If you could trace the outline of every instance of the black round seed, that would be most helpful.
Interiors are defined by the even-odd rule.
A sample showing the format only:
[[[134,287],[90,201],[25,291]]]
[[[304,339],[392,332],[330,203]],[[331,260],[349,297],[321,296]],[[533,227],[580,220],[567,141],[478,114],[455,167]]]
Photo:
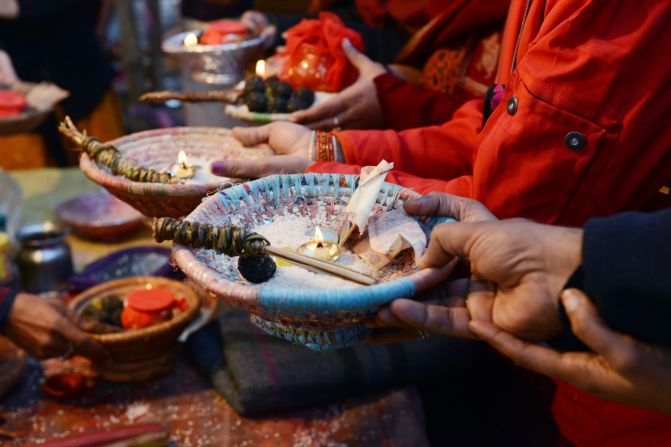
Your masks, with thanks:
[[[294,96],[301,99],[302,100],[306,103],[308,107],[313,104],[313,103],[315,99],[315,95],[313,91],[305,87],[300,87],[294,92]]]
[[[263,254],[262,255],[250,256],[240,256],[238,260],[238,269],[241,275],[248,281],[254,283],[262,283],[267,281],[272,278],[276,271],[276,265],[273,259],[269,255]]]
[[[284,113],[288,112],[288,100],[278,97],[273,97],[268,100],[268,111],[274,113]]]
[[[288,112],[294,112],[300,110],[307,109],[309,106],[305,101],[298,97],[294,95],[289,101],[287,106]]]
[[[274,90],[276,86],[279,82],[281,82],[278,76],[274,75],[265,79],[264,81],[266,88],[270,88],[270,89]]]
[[[288,100],[292,95],[293,91],[291,87],[288,83],[280,81],[276,85],[273,89],[274,96]]]
[[[268,108],[268,99],[263,93],[257,92],[249,92],[245,98],[245,102],[251,112],[267,112]]]
[[[258,76],[249,76],[245,81],[244,93],[246,94],[252,92],[258,92],[263,93],[265,90],[265,86],[264,82],[262,78]]]

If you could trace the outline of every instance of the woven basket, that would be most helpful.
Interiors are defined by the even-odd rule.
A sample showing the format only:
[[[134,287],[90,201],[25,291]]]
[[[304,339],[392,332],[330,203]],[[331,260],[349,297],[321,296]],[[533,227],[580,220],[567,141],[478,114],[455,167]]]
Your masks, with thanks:
[[[336,349],[354,344],[369,332],[361,323],[364,319],[373,316],[378,308],[399,297],[410,297],[443,281],[449,273],[446,268],[418,270],[412,261],[389,271],[383,270],[384,277],[381,283],[371,286],[355,286],[351,288],[282,288],[253,285],[240,278],[233,259],[209,250],[198,250],[175,244],[173,250],[175,262],[191,279],[212,294],[251,312],[253,323],[270,333],[317,350]],[[358,176],[334,174],[302,174],[298,175],[275,175],[233,187],[208,197],[186,220],[223,225],[231,222],[241,224],[250,229],[268,222],[275,216],[288,214],[299,215],[316,225],[331,225],[347,204],[358,183]],[[385,183],[376,202],[385,210],[400,208],[404,200],[418,194],[399,186]],[[427,235],[436,221],[420,222]],[[319,208],[332,210],[328,213],[318,212]]]
[[[175,162],[180,150],[184,150],[188,156],[212,161],[226,159],[256,159],[267,155],[264,150],[246,148],[233,138],[230,129],[199,127],[181,127],[152,130],[131,134],[109,142],[134,164],[157,170],[168,170],[171,164]],[[203,197],[219,189],[224,189],[243,180],[226,178],[210,183],[197,184],[191,183],[174,183],[168,184],[135,182],[124,177],[111,174],[109,170],[93,161],[87,154],[83,153],[80,159],[80,167],[87,177],[105,188],[114,195],[149,217],[181,217],[186,215],[202,202]]]
[[[171,290],[177,297],[185,299],[189,305],[188,310],[179,314],[170,320],[147,328],[107,334],[87,334],[94,340],[105,346],[112,355],[110,361],[95,365],[97,373],[104,379],[116,381],[130,381],[145,380],[169,372],[172,368],[177,340],[179,336],[196,315],[200,306],[199,298],[193,289],[181,282],[159,277],[134,277],[110,281],[89,289],[76,297],[68,306],[75,315],[79,315],[90,300],[100,296],[114,294],[122,296],[133,290],[150,285]]]

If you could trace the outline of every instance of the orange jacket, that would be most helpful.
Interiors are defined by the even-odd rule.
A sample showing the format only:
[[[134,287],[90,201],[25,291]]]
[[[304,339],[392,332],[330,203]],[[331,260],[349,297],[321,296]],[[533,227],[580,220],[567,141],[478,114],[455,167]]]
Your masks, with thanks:
[[[660,197],[658,190],[671,179],[671,131],[667,114],[671,109],[671,67],[666,62],[671,51],[671,34],[667,29],[671,19],[671,1],[654,2],[594,0],[532,0],[522,28],[526,0],[514,0],[504,33],[498,81],[506,85],[505,97],[481,131],[483,102],[477,99],[466,103],[444,125],[403,131],[345,131],[337,133],[347,163],[353,165],[375,165],[383,158],[394,162],[397,169],[412,175],[395,174],[390,177],[421,192],[436,190],[472,197],[481,201],[500,217],[524,216],[541,222],[580,225],[589,217],[607,215],[629,209],[644,209]],[[356,168],[337,167],[331,164],[317,163],[309,170],[355,172]],[[578,148],[568,148],[570,132],[578,132]],[[517,106],[507,110],[508,101],[515,101]],[[515,49],[519,43],[515,68],[513,62]]]
[[[383,158],[394,162],[397,170],[388,179],[423,192],[440,191],[476,198],[502,218],[520,216],[551,224],[581,225],[590,217],[671,204],[668,196],[658,192],[671,178],[671,128],[667,114],[671,111],[671,66],[667,63],[671,48],[671,2],[622,0],[513,0],[504,33],[498,81],[506,85],[505,96],[481,130],[483,100],[473,100],[463,105],[445,125],[402,131],[347,131],[337,133],[347,163],[354,165],[375,165]],[[671,445],[671,418],[653,412],[602,401],[560,383],[552,410],[563,433],[578,446]],[[309,168],[314,172],[358,172],[359,167],[320,162]]]

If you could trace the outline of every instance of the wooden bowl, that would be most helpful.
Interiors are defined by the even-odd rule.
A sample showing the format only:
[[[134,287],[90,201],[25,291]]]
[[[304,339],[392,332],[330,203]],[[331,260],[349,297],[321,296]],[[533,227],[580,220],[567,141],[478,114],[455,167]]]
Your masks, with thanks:
[[[94,368],[100,377],[114,381],[136,381],[149,379],[168,372],[172,369],[178,336],[195,317],[200,306],[199,299],[195,291],[182,282],[159,277],[135,277],[110,281],[89,289],[76,297],[69,304],[70,310],[78,317],[87,304],[94,298],[111,294],[124,295],[133,290],[149,286],[169,289],[178,297],[185,299],[189,303],[189,308],[168,321],[142,329],[126,330],[122,332],[107,334],[99,334],[87,333],[91,338],[105,346],[111,352],[111,358],[105,363],[94,364]]]

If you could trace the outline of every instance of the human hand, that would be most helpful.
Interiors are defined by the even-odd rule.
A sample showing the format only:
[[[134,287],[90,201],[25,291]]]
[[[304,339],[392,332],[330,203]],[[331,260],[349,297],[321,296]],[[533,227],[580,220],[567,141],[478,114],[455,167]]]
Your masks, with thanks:
[[[470,261],[472,272],[479,281],[471,280],[461,295],[466,299],[469,318],[490,321],[507,331],[529,339],[545,339],[561,332],[558,310],[558,298],[566,281],[581,262],[582,230],[542,225],[519,219],[498,221],[479,203],[471,200],[437,193],[405,203],[406,212],[417,215],[450,215],[461,222],[441,224],[434,229],[426,252],[420,260],[420,267],[444,266],[456,256],[464,256]],[[430,305],[410,300],[398,300],[379,313],[378,321],[391,323],[395,320],[419,329],[463,337],[474,336],[468,330],[463,310]],[[389,317],[385,312],[390,312],[394,318]]]
[[[18,81],[18,78],[15,72],[13,65],[9,56],[5,51],[0,50],[0,84],[11,85]]]
[[[308,153],[311,135],[311,131],[304,127],[293,123],[283,122],[276,122],[264,126],[244,128],[237,127],[233,129],[233,136],[246,146],[253,146],[267,143],[277,155],[270,156],[256,160],[236,160],[216,161],[211,164],[212,172],[216,175],[235,178],[256,178],[278,173],[302,173],[313,161],[308,159]]]
[[[259,11],[249,10],[242,14],[240,18],[240,22],[253,32],[263,38],[264,42],[264,47],[267,49],[273,44],[277,30],[276,26],[271,25],[267,17]]]
[[[478,201],[458,196],[443,193],[431,192],[431,193],[408,200],[404,202],[404,209],[409,215],[432,217],[440,217],[444,216],[451,217],[460,222],[496,221],[497,219],[487,208]]]
[[[370,343],[393,343],[413,339],[419,336],[425,336],[428,332],[473,339],[478,338],[467,328],[472,316],[467,305],[467,296],[469,305],[477,301],[476,296],[482,288],[474,280],[472,285],[469,278],[461,278],[444,284],[419,294],[412,299],[396,299],[390,305],[380,309],[372,319],[368,320],[363,324],[374,331],[363,341]],[[449,264],[450,269],[456,268],[456,259]],[[485,310],[484,315],[491,315],[491,305],[489,311]]]
[[[303,124],[313,129],[327,130],[337,127],[353,129],[361,129],[380,128],[383,124],[383,116],[373,79],[379,75],[385,73],[384,66],[371,60],[352,46],[348,39],[343,39],[342,47],[348,59],[359,70],[359,77],[354,83],[323,103],[314,105],[308,109],[295,112],[290,116],[290,120]]]
[[[554,336],[561,332],[558,308],[558,300],[563,287],[569,277],[581,262],[582,230],[542,225],[521,219],[514,219],[496,222],[454,223],[442,224],[433,230],[427,251],[420,260],[420,267],[443,266],[455,256],[465,256],[470,262],[472,271],[475,277],[489,281],[493,286],[487,294],[489,298],[481,297],[481,301],[491,301],[493,323],[507,331],[526,338],[538,340]]]
[[[396,299],[388,306],[380,309],[374,318],[365,323],[375,331],[366,340],[372,343],[390,343],[415,338],[423,331],[465,338],[477,338],[468,328],[472,314],[490,320],[492,299],[490,285],[485,282],[462,278],[432,289],[417,296],[413,299]],[[432,217],[439,216],[450,216],[461,222],[495,221],[496,217],[479,202],[474,200],[442,193],[432,193],[405,201],[404,210],[411,215]],[[455,269],[457,259],[453,259],[449,264]]]
[[[16,297],[10,312],[6,328],[6,334],[19,346],[38,358],[47,358],[76,353],[95,359],[104,359],[108,354],[106,349],[91,339],[74,325],[65,315],[65,305],[58,299],[41,297],[20,292]]]
[[[496,349],[511,359],[518,365],[548,376],[561,380],[600,398],[651,409],[671,415],[671,351],[643,343],[608,328],[600,317],[594,304],[580,291],[568,288],[561,297],[571,324],[572,332],[594,352],[592,353],[574,352],[560,353],[551,349],[524,341],[488,323],[475,320],[470,323],[471,330]]]

